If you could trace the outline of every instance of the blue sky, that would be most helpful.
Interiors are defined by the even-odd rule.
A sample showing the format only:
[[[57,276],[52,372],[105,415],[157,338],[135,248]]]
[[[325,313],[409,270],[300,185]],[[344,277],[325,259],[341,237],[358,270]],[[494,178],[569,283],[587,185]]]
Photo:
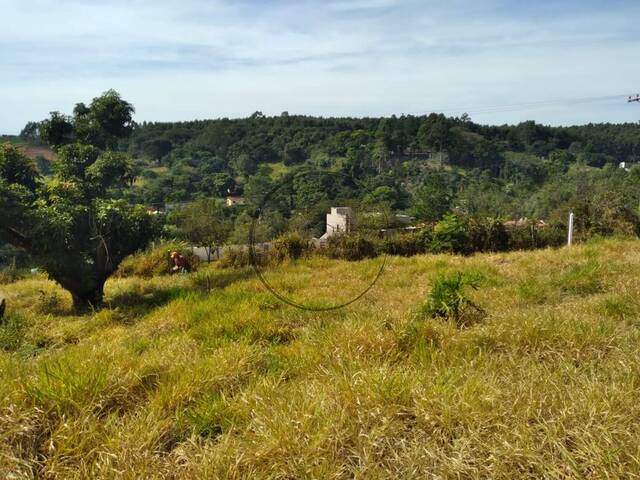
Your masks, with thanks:
[[[467,111],[476,122],[499,124],[531,119],[550,124],[640,121],[640,104],[627,104],[623,95],[640,92],[640,27],[640,1],[540,0],[533,2],[498,0],[113,0],[0,0],[2,23],[0,30],[0,133],[16,133],[27,121],[42,119],[52,110],[70,112],[77,101],[86,101],[112,87],[137,107],[136,120],[166,120],[247,116],[258,109],[266,114],[292,113],[344,116],[383,115],[442,111],[455,116]]]

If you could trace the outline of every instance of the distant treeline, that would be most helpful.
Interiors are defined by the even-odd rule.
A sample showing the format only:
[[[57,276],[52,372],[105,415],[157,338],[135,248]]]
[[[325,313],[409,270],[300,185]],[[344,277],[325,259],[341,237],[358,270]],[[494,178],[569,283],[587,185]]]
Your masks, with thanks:
[[[437,222],[450,213],[469,218],[494,218],[504,220],[522,218],[543,219],[550,223],[564,222],[570,209],[576,212],[577,226],[582,231],[602,234],[638,232],[640,199],[640,168],[632,166],[640,160],[640,123],[600,124],[566,127],[549,127],[529,121],[516,125],[486,126],[475,123],[466,115],[454,118],[438,114],[376,118],[324,118],[283,114],[271,118],[257,112],[247,118],[192,121],[188,122],[131,124],[129,136],[123,136],[112,147],[129,153],[135,158],[138,180],[134,186],[112,193],[134,202],[156,205],[194,200],[199,197],[223,197],[231,193],[256,201],[276,184],[280,175],[311,167],[358,179],[357,183],[336,185],[330,174],[298,179],[293,188],[294,202],[283,209],[269,238],[290,226],[290,209],[305,213],[309,224],[317,230],[328,207],[347,198],[386,204],[396,212],[408,213],[418,221]],[[240,242],[246,235],[249,219],[241,208],[233,213],[234,231],[230,239]],[[36,140],[40,124],[33,123],[26,126],[22,136]],[[622,161],[627,168],[618,168]]]

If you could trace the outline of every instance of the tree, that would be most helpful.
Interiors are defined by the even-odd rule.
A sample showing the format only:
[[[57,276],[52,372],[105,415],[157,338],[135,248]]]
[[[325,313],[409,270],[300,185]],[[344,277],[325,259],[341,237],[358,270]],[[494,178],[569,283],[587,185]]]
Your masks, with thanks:
[[[454,198],[454,180],[449,174],[443,173],[435,173],[426,177],[424,183],[416,192],[414,196],[413,207],[413,213],[418,219],[429,221],[437,221],[441,219],[443,215],[451,209]]]
[[[129,169],[124,154],[103,153],[99,155],[90,147],[73,144],[59,150],[54,178],[45,184],[37,175],[31,161],[9,145],[0,146],[0,240],[23,249],[56,281],[72,295],[74,306],[79,309],[99,306],[102,301],[105,282],[126,256],[145,246],[157,231],[157,224],[142,206],[127,205],[123,200],[111,200],[105,195],[108,188],[128,179]],[[2,168],[10,163],[11,169]]]
[[[100,96],[93,99],[88,108],[83,104],[78,104],[74,111],[74,126],[78,139],[84,143],[88,143],[103,148],[114,149],[119,139],[127,137],[131,133],[133,126],[132,116],[135,110],[132,105],[122,99],[118,93],[113,90],[109,90]]]
[[[36,144],[40,142],[40,125],[36,122],[29,121],[21,131],[19,135],[21,138],[29,142],[29,143]]]
[[[56,111],[50,113],[50,118],[42,121],[39,128],[41,140],[47,144],[57,146],[69,143],[73,140],[74,128],[71,118]]]
[[[232,228],[232,224],[226,214],[224,204],[221,200],[202,198],[188,206],[179,210],[177,214],[176,222],[180,230],[184,237],[195,245],[204,247],[207,255],[208,262],[211,262],[212,252],[217,246],[222,245],[228,238]]]
[[[133,106],[121,98],[119,94],[113,90],[109,90],[100,96],[93,99],[88,107],[83,102],[75,105],[73,118],[56,112],[51,112],[50,118],[40,122],[40,133],[42,140],[55,147],[77,141],[83,144],[89,144],[102,149],[115,149],[119,140],[128,136],[133,128],[133,121],[132,116],[135,110]]]
[[[94,144],[72,143],[77,134],[69,117],[54,112],[50,119],[41,122],[41,132],[56,148],[56,159],[53,178],[46,182],[38,175],[32,162],[14,147],[7,144],[0,146],[0,241],[25,250],[48,274],[72,295],[74,307],[81,309],[99,306],[103,299],[105,282],[126,256],[144,247],[158,231],[157,221],[140,205],[131,205],[111,198],[111,190],[129,184],[134,180],[132,159],[122,152],[102,151],[100,139]],[[129,132],[131,107],[115,92],[109,91],[104,96],[94,100],[89,108],[79,103],[75,109],[76,116],[93,115],[109,140],[104,145],[113,146],[114,140]]]

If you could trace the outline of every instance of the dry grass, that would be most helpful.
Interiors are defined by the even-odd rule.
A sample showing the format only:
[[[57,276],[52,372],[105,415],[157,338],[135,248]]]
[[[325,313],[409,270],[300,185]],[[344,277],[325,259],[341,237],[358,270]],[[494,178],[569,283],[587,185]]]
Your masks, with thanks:
[[[110,307],[88,316],[72,316],[69,296],[41,276],[0,287],[9,302],[9,319],[0,329],[0,471],[2,477],[107,478],[627,478],[640,477],[640,320],[640,241],[610,240],[568,249],[457,258],[443,255],[392,259],[382,280],[366,298],[346,309],[324,313],[297,310],[275,301],[249,272],[206,270],[190,276],[114,279],[108,284],[107,299]],[[269,278],[299,300],[327,302],[332,291],[340,297],[357,290],[378,260],[354,263],[312,258],[268,272]],[[490,315],[481,322],[462,330],[443,320],[423,319],[416,314],[438,272],[469,271],[484,278],[483,288],[471,295]]]

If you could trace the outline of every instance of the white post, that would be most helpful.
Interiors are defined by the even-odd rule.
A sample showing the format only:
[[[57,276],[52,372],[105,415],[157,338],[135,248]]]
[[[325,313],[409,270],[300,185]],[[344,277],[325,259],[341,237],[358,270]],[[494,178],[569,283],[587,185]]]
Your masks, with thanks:
[[[574,215],[572,211],[569,216],[568,237],[567,245],[571,247],[573,239],[574,219]]]

